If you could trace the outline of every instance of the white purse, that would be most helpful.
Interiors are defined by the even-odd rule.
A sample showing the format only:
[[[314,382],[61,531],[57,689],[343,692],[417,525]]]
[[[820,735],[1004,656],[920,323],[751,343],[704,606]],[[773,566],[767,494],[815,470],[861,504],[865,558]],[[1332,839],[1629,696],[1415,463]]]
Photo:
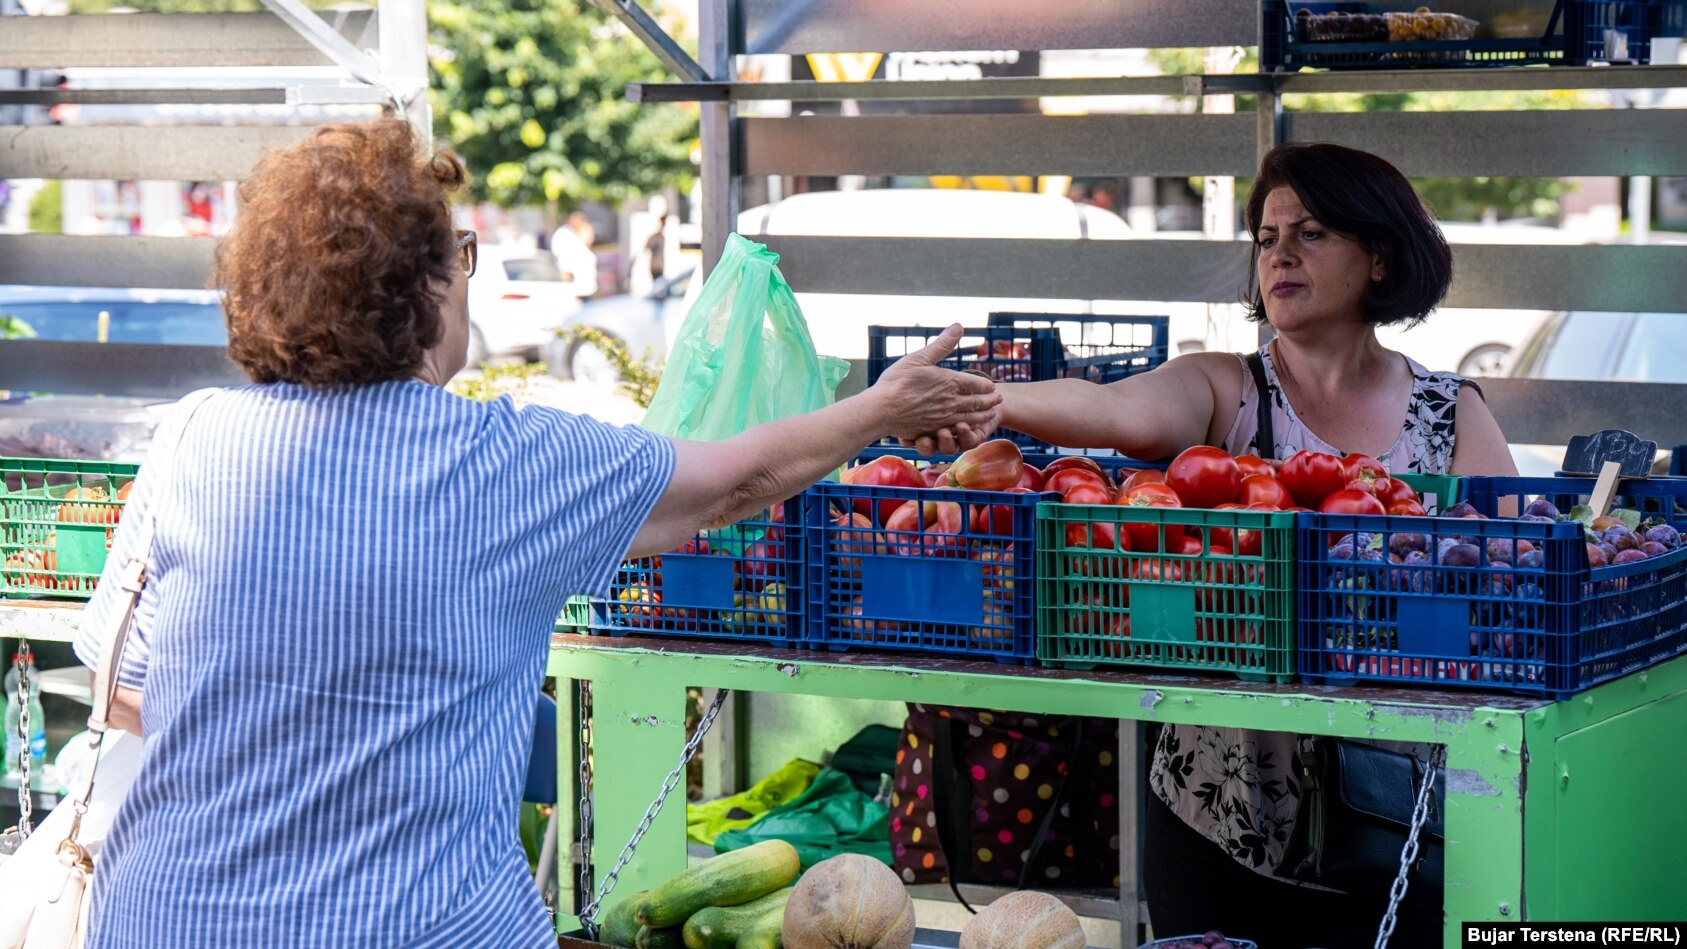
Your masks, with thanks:
[[[134,555],[125,566],[118,583],[123,597],[111,615],[95,675],[93,709],[88,721],[89,757],[74,791],[0,868],[0,891],[7,895],[0,908],[0,949],[79,949],[84,942],[90,908],[94,859],[117,809],[140,768],[141,739],[119,731],[111,749],[102,757],[110,708],[119,684],[119,669],[152,552],[157,514],[145,524]],[[184,416],[166,457],[173,460],[189,419],[216,390],[204,390],[183,401]],[[107,780],[96,795],[96,777],[103,769]]]

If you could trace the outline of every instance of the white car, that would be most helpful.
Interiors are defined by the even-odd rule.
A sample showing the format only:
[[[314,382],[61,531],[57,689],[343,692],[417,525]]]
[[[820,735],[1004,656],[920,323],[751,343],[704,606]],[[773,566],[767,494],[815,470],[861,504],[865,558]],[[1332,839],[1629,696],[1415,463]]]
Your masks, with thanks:
[[[535,360],[545,345],[554,339],[558,329],[581,308],[573,283],[564,279],[551,253],[513,245],[489,244],[479,246],[476,272],[469,282],[470,333],[469,362],[470,368],[491,357],[512,355]]]
[[[1136,236],[1123,219],[1108,210],[1076,203],[1062,196],[1011,192],[901,188],[798,194],[739,214],[739,233],[755,241],[787,234],[849,237],[986,238],[1128,240]],[[806,292],[798,285],[796,295],[819,353],[860,360],[867,355],[867,326],[940,326],[955,322],[982,327],[992,312],[1170,315],[1174,355],[1180,335],[1206,334],[1205,305],[1061,299],[837,294]]]

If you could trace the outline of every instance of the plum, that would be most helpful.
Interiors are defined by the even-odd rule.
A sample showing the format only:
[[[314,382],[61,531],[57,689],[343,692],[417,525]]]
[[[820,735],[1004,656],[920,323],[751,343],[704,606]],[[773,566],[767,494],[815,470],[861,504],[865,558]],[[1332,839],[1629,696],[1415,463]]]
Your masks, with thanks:
[[[1443,566],[1460,567],[1474,567],[1479,564],[1481,556],[1480,550],[1476,545],[1460,543],[1447,546],[1443,546],[1439,552],[1439,561]]]
[[[1518,569],[1527,569],[1538,570],[1544,568],[1544,553],[1538,549],[1533,549],[1520,553],[1515,564]]]
[[[1627,527],[1621,519],[1613,515],[1603,515],[1593,518],[1589,526],[1594,533],[1602,534],[1614,527]]]
[[[1486,539],[1485,545],[1488,559],[1492,562],[1509,564],[1513,561],[1515,554],[1515,545],[1511,539],[1502,537],[1492,537]]]
[[[1523,513],[1525,517],[1542,517],[1555,521],[1560,517],[1560,512],[1547,498],[1538,498],[1527,505]]]
[[[1607,563],[1613,561],[1618,552],[1617,548],[1609,542],[1601,541],[1599,544],[1606,557]]]
[[[1597,567],[1604,566],[1609,563],[1609,559],[1606,555],[1604,548],[1597,544],[1589,543],[1585,545],[1586,547],[1586,552],[1590,567]]]
[[[1558,522],[1556,518],[1549,517],[1542,515],[1533,515],[1525,514],[1518,519],[1527,522],[1552,523]]]
[[[1484,518],[1471,504],[1464,502],[1459,502],[1449,506],[1441,512],[1441,516],[1456,518]]]
[[[1404,557],[1408,552],[1416,551],[1420,552],[1427,551],[1429,547],[1429,539],[1426,535],[1417,533],[1395,533],[1389,536],[1388,548],[1391,553]]]
[[[1655,557],[1668,553],[1669,548],[1657,541],[1646,541],[1639,548],[1648,558]]]
[[[1644,540],[1658,543],[1669,549],[1679,547],[1682,543],[1682,538],[1680,533],[1675,527],[1665,524],[1652,527],[1644,533]]]
[[[1602,542],[1615,547],[1619,552],[1638,548],[1642,542],[1641,537],[1624,526],[1619,526],[1608,528],[1601,536]]]
[[[1621,550],[1611,562],[1614,564],[1624,564],[1647,560],[1647,556],[1642,550],[1632,548]]]
[[[1340,542],[1329,550],[1327,555],[1329,559],[1336,560],[1351,560],[1355,559],[1355,548],[1350,539]]]

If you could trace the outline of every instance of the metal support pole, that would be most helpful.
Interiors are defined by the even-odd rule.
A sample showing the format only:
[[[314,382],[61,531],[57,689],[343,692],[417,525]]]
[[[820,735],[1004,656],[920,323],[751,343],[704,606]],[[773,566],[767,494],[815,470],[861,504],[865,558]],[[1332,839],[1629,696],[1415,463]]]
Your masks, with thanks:
[[[424,0],[384,0],[377,9],[382,81],[404,107],[406,117],[424,141],[432,141],[431,107],[427,97],[428,69],[426,52],[428,40],[427,14]]]
[[[705,82],[711,78],[710,58],[706,39],[700,45],[700,57],[703,61],[702,65],[692,59],[635,0],[591,0],[595,5],[619,19],[666,66],[682,78],[691,82]],[[700,10],[700,30],[707,31],[708,15]]]
[[[386,85],[379,64],[329,26],[316,14],[297,0],[261,0],[266,7],[320,52],[361,81],[376,85]],[[385,29],[383,25],[382,32],[384,40]]]
[[[1257,156],[1260,160],[1283,140],[1283,120],[1281,95],[1274,91],[1259,94],[1257,101]],[[1257,326],[1257,346],[1264,347],[1275,335],[1269,323],[1262,321]],[[1268,447],[1262,447],[1262,452],[1272,450]]]
[[[1119,788],[1117,802],[1120,823],[1118,829],[1119,901],[1120,949],[1135,949],[1138,943],[1141,921],[1141,796],[1146,785],[1140,778],[1142,761],[1140,737],[1143,725],[1134,719],[1123,719],[1118,722],[1118,746],[1116,763],[1119,770]]]
[[[700,105],[702,163],[701,180],[703,275],[707,276],[721,257],[728,236],[735,228],[738,209],[735,144],[736,106],[729,102],[714,102]],[[732,0],[701,0],[699,11],[700,58],[712,78],[723,81],[733,77],[732,58],[729,45]]]

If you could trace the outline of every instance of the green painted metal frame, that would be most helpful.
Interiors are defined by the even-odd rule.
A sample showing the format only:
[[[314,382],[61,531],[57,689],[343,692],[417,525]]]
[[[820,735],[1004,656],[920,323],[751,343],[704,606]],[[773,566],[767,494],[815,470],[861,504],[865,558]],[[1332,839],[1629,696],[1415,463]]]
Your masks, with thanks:
[[[764,692],[1001,708],[1037,713],[1110,717],[1443,744],[1448,751],[1445,945],[1458,946],[1460,922],[1552,919],[1559,868],[1553,863],[1555,742],[1570,732],[1622,715],[1643,715],[1666,696],[1687,694],[1687,656],[1616,681],[1563,704],[1498,695],[1258,684],[1115,671],[1076,673],[954,661],[748,648],[726,645],[557,634],[548,667],[560,687],[592,682],[596,865],[603,873],[627,840],[684,745],[684,689],[697,686]],[[606,906],[666,878],[686,866],[684,810],[676,800],[662,811]],[[559,702],[563,800],[576,792],[573,710]],[[1612,892],[1652,877],[1643,854],[1626,881],[1606,881]],[[1655,801],[1669,807],[1678,789],[1657,788]],[[558,914],[562,932],[576,927],[576,917]],[[564,841],[576,833],[565,821]]]

